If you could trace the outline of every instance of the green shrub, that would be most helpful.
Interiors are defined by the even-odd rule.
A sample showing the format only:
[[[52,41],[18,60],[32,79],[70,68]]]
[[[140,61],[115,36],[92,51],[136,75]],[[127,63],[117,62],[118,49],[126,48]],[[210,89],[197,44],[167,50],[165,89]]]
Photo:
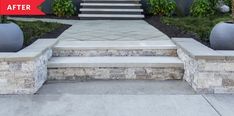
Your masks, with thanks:
[[[229,6],[230,7],[232,7],[232,0],[223,0],[225,4]]]
[[[174,11],[175,11],[176,7],[176,2],[173,0],[149,0],[150,9],[150,13],[155,14],[153,15],[167,16],[171,16]]]
[[[190,9],[190,12],[192,16],[201,17],[210,16],[215,14],[215,10],[216,2],[218,1],[214,0],[194,0],[194,1]]]
[[[76,8],[73,3],[72,0],[54,0],[52,8],[54,14],[60,17],[63,16],[71,16],[75,14],[76,10]]]

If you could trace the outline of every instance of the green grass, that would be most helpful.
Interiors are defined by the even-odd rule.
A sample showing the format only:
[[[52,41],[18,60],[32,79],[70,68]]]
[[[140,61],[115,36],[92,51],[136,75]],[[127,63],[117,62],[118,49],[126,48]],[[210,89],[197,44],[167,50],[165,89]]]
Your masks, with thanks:
[[[29,22],[21,21],[11,21],[19,25],[22,30],[24,34],[24,46],[27,46],[31,44],[35,39],[39,38],[43,35],[56,29],[60,27],[62,24],[55,23],[51,23],[38,21]]]
[[[224,21],[229,21],[231,20],[231,16],[229,15],[224,15],[220,16],[216,16],[200,18],[198,17],[164,17],[162,18],[162,22],[168,25],[171,25],[176,26],[182,29],[187,31],[196,33],[202,41],[207,42],[209,42],[209,36],[212,29],[217,23]]]

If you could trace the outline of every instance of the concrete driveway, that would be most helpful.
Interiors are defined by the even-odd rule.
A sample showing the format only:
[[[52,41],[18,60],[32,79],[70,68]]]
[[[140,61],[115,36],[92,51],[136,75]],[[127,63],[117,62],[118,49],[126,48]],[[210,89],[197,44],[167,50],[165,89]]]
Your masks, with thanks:
[[[186,82],[178,81],[89,81],[87,82],[47,82],[44,86],[36,95],[4,95],[0,96],[0,116],[234,116],[234,95],[197,95],[189,86]]]

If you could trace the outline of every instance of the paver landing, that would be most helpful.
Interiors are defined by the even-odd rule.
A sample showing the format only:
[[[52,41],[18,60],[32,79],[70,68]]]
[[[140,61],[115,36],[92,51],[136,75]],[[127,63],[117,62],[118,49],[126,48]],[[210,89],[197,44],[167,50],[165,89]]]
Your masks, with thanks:
[[[79,21],[70,28],[60,35],[59,39],[63,41],[114,41],[140,41],[169,40],[169,37],[149,24],[143,20],[129,20],[125,21],[121,20],[101,20],[89,21],[85,20],[83,21]]]

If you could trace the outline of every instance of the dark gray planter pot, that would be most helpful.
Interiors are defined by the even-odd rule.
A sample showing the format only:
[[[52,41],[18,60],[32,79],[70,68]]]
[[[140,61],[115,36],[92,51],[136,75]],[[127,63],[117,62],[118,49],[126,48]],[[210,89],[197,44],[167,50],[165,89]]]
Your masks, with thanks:
[[[210,43],[212,48],[216,50],[234,50],[234,23],[228,22],[223,22],[218,24],[212,29],[210,37]]]
[[[14,23],[9,23],[7,24],[0,24],[0,52],[15,52],[21,49],[23,45],[23,42],[24,38],[23,33],[19,26]]]

